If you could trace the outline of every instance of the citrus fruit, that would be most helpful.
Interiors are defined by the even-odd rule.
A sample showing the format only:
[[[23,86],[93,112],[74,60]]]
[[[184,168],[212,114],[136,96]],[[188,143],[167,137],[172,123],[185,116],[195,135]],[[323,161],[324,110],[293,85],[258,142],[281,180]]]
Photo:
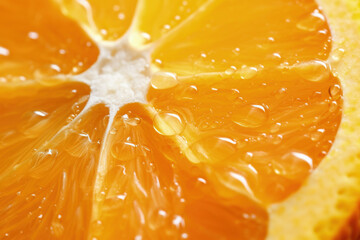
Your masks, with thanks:
[[[356,239],[358,235],[358,204],[360,196],[359,129],[360,115],[358,108],[360,49],[357,39],[360,33],[359,9],[354,1],[326,0],[253,0],[103,0],[3,0],[0,6],[0,239],[196,239],[275,239]]]

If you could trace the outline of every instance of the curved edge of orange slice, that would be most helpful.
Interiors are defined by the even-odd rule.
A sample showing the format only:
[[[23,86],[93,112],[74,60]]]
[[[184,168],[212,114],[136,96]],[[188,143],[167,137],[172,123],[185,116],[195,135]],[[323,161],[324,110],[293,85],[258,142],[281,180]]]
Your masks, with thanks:
[[[358,72],[360,66],[360,11],[357,1],[327,0],[318,0],[319,4],[323,9],[328,19],[333,35],[333,47],[330,59],[334,71],[341,80],[344,93],[343,118],[334,144],[331,150],[319,166],[304,183],[302,188],[283,202],[273,205],[269,209],[269,224],[267,240],[272,240],[293,239],[357,239],[360,228],[359,206],[360,202],[360,136],[359,132],[360,126],[360,84]],[[337,62],[341,54],[341,61]]]

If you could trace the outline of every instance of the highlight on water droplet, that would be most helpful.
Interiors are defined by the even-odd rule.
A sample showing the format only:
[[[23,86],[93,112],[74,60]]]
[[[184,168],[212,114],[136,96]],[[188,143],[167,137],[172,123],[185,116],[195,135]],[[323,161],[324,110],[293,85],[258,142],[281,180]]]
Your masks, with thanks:
[[[290,68],[293,69],[303,78],[309,81],[315,82],[319,82],[328,79],[330,76],[330,72],[331,72],[330,68],[327,63],[317,60],[313,60],[311,61],[298,63]]]
[[[283,136],[279,134],[277,135],[269,135],[269,140],[272,144],[276,145],[281,143],[282,142]]]
[[[166,89],[174,87],[178,84],[178,78],[176,74],[175,73],[165,72],[158,72],[154,74],[151,79],[151,86],[155,89]]]
[[[177,113],[169,112],[161,112],[156,115],[153,121],[154,128],[159,134],[167,136],[171,136],[180,134],[184,129],[185,128],[185,124],[183,120]]]
[[[329,105],[329,112],[335,112],[338,108],[338,103],[335,101],[331,101]]]
[[[317,129],[317,130],[311,133],[310,134],[310,139],[313,141],[319,141],[319,140],[324,133],[325,133],[325,129]]]
[[[124,123],[131,126],[136,126],[140,124],[141,122],[141,118],[135,117],[133,118],[124,118]]]
[[[144,32],[140,34],[142,35],[141,36],[143,40],[143,42],[144,44],[149,43],[151,40],[151,35],[149,33]]]
[[[337,99],[341,96],[341,88],[339,84],[335,84],[331,86],[330,86],[329,90],[329,94],[332,98],[336,100]]]
[[[0,55],[3,56],[9,56],[10,52],[8,49],[0,46]]]
[[[235,76],[245,80],[246,79],[250,79],[254,77],[255,77],[258,72],[258,69],[255,67],[251,67],[244,65],[234,73]]]
[[[315,10],[315,11],[310,14],[310,15],[299,22],[296,25],[298,29],[311,32],[318,30],[321,26],[325,24],[325,19],[324,15],[319,12],[319,10]]]
[[[275,123],[275,124],[271,126],[270,131],[271,133],[275,133],[279,131],[281,127],[282,124],[280,123]]]
[[[238,125],[247,128],[256,128],[261,126],[267,121],[268,117],[268,113],[266,109],[263,106],[259,105],[245,105],[236,110],[232,117],[232,121]]]
[[[132,160],[136,155],[136,151],[137,145],[133,143],[130,141],[117,141],[119,142],[115,142],[111,148],[111,155],[116,159],[122,162],[126,162]]]
[[[185,87],[180,96],[183,99],[193,99],[196,95],[198,91],[198,89],[196,85],[191,85],[187,87]]]
[[[225,70],[225,74],[227,75],[231,75],[235,73],[237,69],[235,66],[231,66],[231,67]]]
[[[343,56],[345,52],[345,50],[341,48],[340,48],[333,50],[331,54],[331,59],[336,62],[340,61]]]
[[[272,164],[275,169],[274,169],[277,174],[286,175],[287,178],[300,180],[307,176],[313,168],[314,167],[313,163],[313,159],[311,157],[304,153],[294,151],[286,154],[278,161],[273,161]]]
[[[212,162],[212,163],[221,161],[226,159],[235,153],[237,149],[237,142],[231,138],[220,136],[212,135],[214,136],[204,136],[199,140],[192,144],[191,144],[189,148],[196,157],[198,162]]]

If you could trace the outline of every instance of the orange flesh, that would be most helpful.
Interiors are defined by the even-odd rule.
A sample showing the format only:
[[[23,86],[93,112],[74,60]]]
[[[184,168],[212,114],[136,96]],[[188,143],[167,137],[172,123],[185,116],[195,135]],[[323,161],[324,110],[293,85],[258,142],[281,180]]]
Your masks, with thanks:
[[[0,7],[0,82],[15,81],[22,81],[30,79],[46,77],[58,74],[79,73],[87,69],[96,61],[99,51],[92,41],[88,38],[82,29],[74,22],[68,19],[64,18],[59,9],[49,1],[44,0],[24,1],[1,1]]]
[[[331,48],[331,34],[324,16],[312,0],[299,1],[279,0],[173,1],[171,6],[160,0],[153,1],[147,0],[138,13],[130,39],[135,47],[153,44],[152,67],[155,72],[147,97],[149,104],[128,104],[118,111],[113,121],[109,121],[109,109],[102,105],[85,108],[90,94],[90,87],[79,83],[55,80],[45,81],[44,77],[60,73],[78,73],[86,70],[96,61],[99,51],[77,24],[63,15],[55,5],[43,0],[28,1],[28,10],[15,1],[0,3],[0,55],[0,81],[7,82],[36,78],[42,81],[19,83],[1,83],[0,95],[0,238],[17,239],[117,239],[210,239],[265,239],[268,220],[266,208],[269,204],[281,201],[297,190],[305,179],[317,166],[332,146],[341,118],[342,95],[339,80],[332,75],[330,67],[326,62]],[[84,9],[77,1],[58,0],[66,14],[82,24],[91,26],[86,11],[92,11],[96,31],[106,40],[118,39],[128,31],[138,1],[88,1],[90,9]],[[4,23],[20,16],[23,18],[12,25]],[[197,11],[201,5],[207,11]],[[18,13],[6,15],[12,9]],[[37,17],[29,16],[34,10]],[[33,38],[24,40],[26,34]],[[110,11],[108,18],[103,15]]]

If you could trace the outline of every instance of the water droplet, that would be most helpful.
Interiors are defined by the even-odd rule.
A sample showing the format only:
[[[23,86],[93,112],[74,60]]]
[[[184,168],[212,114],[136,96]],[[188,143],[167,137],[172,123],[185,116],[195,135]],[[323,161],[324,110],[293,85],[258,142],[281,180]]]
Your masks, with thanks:
[[[124,123],[131,126],[137,126],[141,123],[141,119],[137,117],[133,117],[135,118],[128,118],[124,119]]]
[[[263,106],[259,105],[245,105],[236,110],[232,117],[232,121],[238,125],[243,127],[250,128],[256,128],[261,126],[266,122],[268,118],[268,114],[266,110]]]
[[[125,18],[125,14],[124,13],[120,13],[119,12],[118,17],[120,20],[124,20]]]
[[[173,218],[173,222],[172,220],[173,225],[175,225],[178,229],[182,227],[183,227],[184,223],[184,219],[180,216],[179,215],[175,215]]]
[[[178,84],[178,79],[176,74],[175,73],[165,72],[158,72],[154,74],[151,79],[151,84],[154,89],[166,89],[174,87]]]
[[[34,137],[38,135],[45,126],[49,123],[49,119],[48,118],[49,114],[47,112],[40,110],[35,110],[37,111],[32,111],[24,113],[22,117],[23,123],[20,127],[19,130],[20,131],[25,135],[28,137]]]
[[[287,91],[287,88],[281,88],[276,92],[275,93],[275,97],[276,99],[280,99],[284,97]]]
[[[228,93],[225,95],[228,100],[233,101],[237,99],[237,100],[241,100],[239,99],[240,95],[240,91],[237,89],[233,89],[225,91]]]
[[[281,143],[283,138],[283,136],[279,134],[280,135],[271,135],[269,136],[269,140],[271,143],[276,145]]]
[[[242,79],[250,79],[256,76],[258,69],[254,67],[250,67],[245,65],[243,65],[240,69],[235,72],[234,74],[236,77],[240,77]]]
[[[249,162],[253,159],[254,155],[252,152],[246,152],[244,156],[244,161]]]
[[[28,35],[29,38],[35,40],[39,38],[39,34],[36,32],[29,32]]]
[[[302,179],[307,176],[312,169],[313,167],[313,159],[309,156],[303,153],[299,152],[291,152],[286,154],[277,162],[274,161],[272,165],[275,169],[273,170],[278,174],[284,175],[288,178],[293,179]]]
[[[335,101],[331,101],[329,105],[329,111],[331,112],[335,112],[338,108],[338,103]]]
[[[155,59],[154,61],[154,65],[158,68],[162,67],[163,63],[161,59]]]
[[[318,30],[321,26],[325,24],[325,17],[317,10],[316,9],[313,13],[296,24],[297,28],[301,30],[306,31],[312,32]]]
[[[130,161],[135,158],[137,145],[131,142],[127,141],[121,141],[114,143],[111,149],[111,155],[116,159],[122,162],[125,162]]]
[[[189,85],[191,86],[186,87],[183,91],[181,95],[181,98],[186,99],[193,99],[197,93],[198,92],[198,88],[194,85]]]
[[[151,35],[148,33],[145,32],[141,33],[142,42],[141,40],[142,44],[147,44],[151,42]]]
[[[292,67],[301,77],[309,81],[316,82],[322,81],[328,79],[330,76],[330,68],[325,62],[316,60],[305,62],[304,62],[297,64]]]
[[[190,145],[189,149],[193,152],[196,157],[196,162],[217,162],[225,159],[229,157],[235,153],[237,149],[237,144],[234,140],[227,137],[215,136],[207,136],[194,143]]]
[[[181,239],[188,239],[189,235],[186,233],[182,233],[181,235]]]
[[[231,75],[235,73],[237,69],[235,68],[237,67],[232,66],[231,67],[225,70],[225,74],[227,75]]]
[[[236,48],[232,51],[237,57],[240,53],[240,48]]]
[[[341,96],[341,89],[340,85],[336,84],[332,85],[329,89],[329,94],[332,98],[336,100],[337,99]]]
[[[272,56],[273,59],[277,59],[278,60],[282,59],[281,55],[278,53],[273,53]]]
[[[0,55],[3,56],[9,56],[10,52],[9,50],[5,48],[0,46]]]
[[[197,182],[201,183],[202,184],[207,184],[207,181],[203,178],[199,177],[198,179],[197,177]]]
[[[157,114],[154,119],[154,129],[159,133],[166,136],[171,136],[180,134],[184,129],[185,128],[185,124],[182,119],[178,114],[169,112],[163,112]]]
[[[272,127],[271,125],[270,131],[271,133],[275,133],[279,131],[281,127],[281,123],[275,123]]]
[[[148,220],[149,227],[153,230],[159,229],[163,229],[163,227],[167,224],[168,220],[168,215],[166,211],[161,209],[155,209],[149,213]]]
[[[105,29],[100,29],[100,34],[104,36],[108,35],[108,31]]]
[[[332,60],[336,62],[340,61],[343,56],[345,52],[345,50],[341,48],[333,50],[331,56]]]
[[[318,141],[324,133],[325,131],[325,129],[317,129],[317,130],[311,133],[310,134],[310,139],[313,141]]]
[[[98,220],[97,221],[93,221],[91,224],[91,228],[92,232],[96,235],[100,235],[104,228],[103,223],[102,225],[102,221]]]
[[[61,237],[64,231],[64,227],[60,222],[56,221],[55,221],[51,224],[50,228],[52,235],[53,235],[58,238]]]

